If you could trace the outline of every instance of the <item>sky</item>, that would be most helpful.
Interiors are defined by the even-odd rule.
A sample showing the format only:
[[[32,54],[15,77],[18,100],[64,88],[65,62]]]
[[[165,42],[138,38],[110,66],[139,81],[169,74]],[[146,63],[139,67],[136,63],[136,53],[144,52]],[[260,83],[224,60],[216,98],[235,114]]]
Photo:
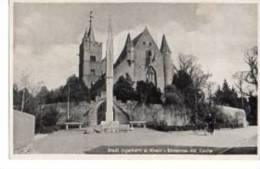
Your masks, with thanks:
[[[190,3],[181,4],[167,3],[71,3],[47,3],[43,4],[39,3],[35,4],[31,3],[15,3],[14,8],[14,16],[13,20],[14,28],[14,55],[13,59],[14,77],[14,81],[18,86],[22,86],[22,80],[25,75],[29,75],[29,82],[34,85],[42,81],[49,89],[53,89],[65,84],[66,80],[70,75],[74,74],[78,75],[79,54],[79,48],[83,35],[89,24],[89,12],[93,10],[93,24],[96,40],[103,43],[103,56],[105,53],[105,44],[107,35],[108,19],[110,15],[112,21],[114,40],[114,59],[115,61],[122,49],[128,32],[133,38],[142,31],[147,26],[155,41],[160,48],[162,36],[165,33],[170,49],[171,47],[173,63],[177,65],[177,58],[180,53],[185,54],[191,54],[197,57],[197,62],[205,72],[210,72],[212,76],[209,80],[221,85],[225,78],[232,84],[232,76],[235,72],[249,69],[244,61],[244,55],[245,51],[257,45],[257,5],[253,4],[214,4],[198,3],[194,4]]]

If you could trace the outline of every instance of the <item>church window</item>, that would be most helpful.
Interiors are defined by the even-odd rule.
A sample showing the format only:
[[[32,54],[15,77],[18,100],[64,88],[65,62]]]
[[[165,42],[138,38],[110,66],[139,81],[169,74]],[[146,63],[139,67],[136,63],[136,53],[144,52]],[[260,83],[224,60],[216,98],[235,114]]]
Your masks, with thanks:
[[[130,59],[127,60],[128,66],[131,66],[131,62],[132,63]]]
[[[152,55],[152,51],[150,49],[149,51],[147,51],[150,58]]]
[[[151,63],[152,59],[152,55],[153,55],[151,50],[147,50],[149,51],[146,51],[146,64],[144,65],[149,66]]]
[[[91,75],[95,75],[95,69],[91,69]]]
[[[127,73],[125,74],[126,80],[128,80],[130,83],[132,80],[129,74]]]
[[[90,61],[95,62],[96,61],[96,57],[93,55],[90,56]]]
[[[149,42],[149,46],[152,46],[152,44],[153,43]]]
[[[143,45],[147,44],[145,43],[147,42],[143,41]]]
[[[150,82],[156,85],[155,86],[157,85],[157,80],[156,73],[155,69],[151,66],[149,66],[147,70],[147,72],[146,76],[147,82]]]

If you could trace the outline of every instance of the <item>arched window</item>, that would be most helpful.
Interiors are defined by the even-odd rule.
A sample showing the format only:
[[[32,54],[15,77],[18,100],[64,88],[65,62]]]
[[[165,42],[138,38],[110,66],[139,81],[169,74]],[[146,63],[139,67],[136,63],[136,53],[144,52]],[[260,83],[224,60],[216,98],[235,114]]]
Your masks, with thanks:
[[[95,75],[95,69],[91,69],[91,75]]]
[[[157,86],[157,80],[156,73],[155,69],[151,66],[149,66],[147,70],[146,78],[148,82],[151,82],[156,85],[154,86]]]
[[[90,61],[95,62],[96,61],[96,57],[93,55],[90,56]]]
[[[151,64],[152,60],[152,58],[153,54],[151,50],[147,50],[149,51],[146,51],[146,58],[145,65],[148,66]]]

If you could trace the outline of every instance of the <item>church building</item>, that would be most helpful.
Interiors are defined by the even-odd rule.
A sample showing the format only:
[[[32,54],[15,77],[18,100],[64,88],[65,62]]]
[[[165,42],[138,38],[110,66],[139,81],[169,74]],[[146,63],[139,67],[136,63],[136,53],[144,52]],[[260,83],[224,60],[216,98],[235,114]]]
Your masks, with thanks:
[[[156,44],[147,27],[139,34],[139,35],[132,39],[129,33],[126,38],[125,44],[119,56],[114,64],[114,84],[120,76],[128,76],[135,82],[143,80],[144,81],[152,82],[163,91],[164,87],[169,84],[171,84],[173,73],[173,63],[171,57],[171,51],[168,45],[165,35],[163,35],[160,48]],[[79,76],[89,88],[96,83],[98,79],[102,77],[105,72],[105,59],[102,59],[102,43],[96,41],[95,39],[93,27],[91,19],[93,17],[90,17],[90,24],[89,28],[85,33],[80,46],[79,59],[80,60],[79,67]]]

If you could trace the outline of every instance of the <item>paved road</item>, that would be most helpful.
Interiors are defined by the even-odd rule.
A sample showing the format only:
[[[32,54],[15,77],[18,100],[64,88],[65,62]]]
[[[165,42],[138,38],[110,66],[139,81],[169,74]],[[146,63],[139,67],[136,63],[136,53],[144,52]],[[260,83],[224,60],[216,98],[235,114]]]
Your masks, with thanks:
[[[113,133],[91,134],[83,134],[83,131],[72,130],[68,131],[64,131],[64,130],[53,133],[44,138],[38,139],[33,142],[33,153],[48,153],[63,154],[67,153],[72,154],[83,153],[90,150],[103,145],[107,146],[120,145],[134,145],[139,146],[146,145],[163,145],[186,146],[196,146],[219,147],[257,147],[257,138],[256,134],[257,132],[256,127],[246,127],[248,128],[232,129],[224,129],[218,130],[212,135],[205,136],[203,131],[196,132],[190,131],[168,132],[163,132],[147,129],[137,129],[133,131],[125,133]]]

